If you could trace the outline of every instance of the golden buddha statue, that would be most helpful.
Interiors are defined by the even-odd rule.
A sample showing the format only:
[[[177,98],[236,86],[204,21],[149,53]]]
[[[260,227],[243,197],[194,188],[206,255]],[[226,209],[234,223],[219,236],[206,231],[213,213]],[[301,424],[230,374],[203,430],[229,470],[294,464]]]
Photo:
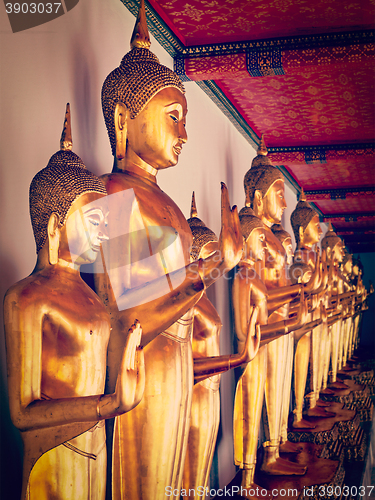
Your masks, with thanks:
[[[290,234],[285,230],[281,224],[272,224],[271,230],[273,233],[279,240],[282,244],[285,250],[286,254],[286,264],[291,267],[294,255],[292,241]],[[309,278],[310,280],[310,275]]]
[[[64,500],[91,499],[104,500],[106,483],[106,459],[104,419],[129,411],[141,400],[144,386],[143,352],[137,349],[140,343],[141,331],[138,323],[131,327],[121,359],[115,391],[103,396],[106,372],[106,355],[110,329],[110,319],[101,301],[80,277],[80,265],[95,261],[102,243],[107,239],[106,230],[107,214],[105,206],[106,190],[101,180],[86,169],[81,159],[71,151],[70,114],[68,105],[61,144],[62,149],[51,157],[47,166],[35,175],[30,186],[30,213],[37,249],[37,263],[30,276],[12,286],[7,292],[4,303],[10,409],[12,421],[21,432],[24,444],[24,457],[22,498],[33,500],[52,498]]]
[[[338,298],[340,291],[342,291],[342,285],[339,273],[338,266],[342,261],[343,257],[343,249],[344,247],[341,238],[337,236],[332,227],[331,222],[329,224],[328,230],[321,242],[322,249],[325,249],[327,254],[327,261],[331,271],[331,278],[329,281],[329,292],[331,304],[334,302],[336,312],[341,312],[342,308]],[[339,361],[341,329],[341,320],[334,322],[330,329],[331,343],[330,357],[332,370],[331,373],[331,382],[329,387],[332,389],[344,389],[348,387],[347,385],[341,382],[337,381],[337,373]],[[326,370],[328,370],[327,363],[326,364]],[[323,379],[327,379],[325,375]]]
[[[234,463],[242,469],[242,476],[241,487],[255,489],[254,475],[255,471],[259,429],[262,412],[263,400],[267,367],[267,345],[263,345],[254,360],[245,367],[236,387],[234,410]],[[255,265],[257,261],[263,261],[265,249],[265,241],[264,224],[249,207],[244,207],[240,212],[240,220],[244,243],[243,257],[237,267],[232,289],[232,300],[234,312],[236,338],[239,350],[244,345],[252,308],[256,306],[259,310],[258,321],[261,325],[266,325],[268,321],[267,300],[267,289],[256,271]]]
[[[321,387],[322,357],[327,341],[327,325],[322,323],[301,337],[296,335],[297,340],[295,350],[294,369],[295,373],[294,380],[294,390],[295,402],[293,411],[294,415],[293,427],[303,429],[316,427],[311,423],[302,418],[302,414],[308,370],[310,361],[310,392],[307,396],[309,405],[307,415],[315,417],[331,417],[335,415],[325,410],[323,406],[330,406],[319,399],[319,391]],[[303,190],[297,205],[291,216],[291,222],[297,245],[292,272],[295,276],[296,271],[306,266],[311,270],[311,274],[318,276],[310,290],[311,302],[309,312],[311,321],[320,320],[322,309],[318,293],[322,291],[323,271],[320,267],[320,261],[319,256],[313,248],[319,242],[322,231],[320,226],[319,217],[315,210],[307,203]]]
[[[194,360],[194,373],[195,383],[193,391],[189,434],[182,486],[184,491],[194,496],[199,495],[207,487],[216,441],[220,417],[220,397],[219,393],[220,373],[247,363],[253,359],[258,352],[260,336],[255,334],[255,325],[258,315],[257,309],[252,311],[244,342],[240,353],[220,356],[220,345],[219,338],[222,325],[219,315],[205,292],[201,298],[194,307],[194,315],[192,341],[192,349]],[[193,192],[191,214],[188,221],[193,237],[191,252],[192,263],[200,258],[204,258],[217,251],[218,237],[198,217]],[[218,374],[205,379],[207,371],[213,372],[213,366]]]
[[[353,322],[355,299],[354,292],[352,299],[348,305],[348,311],[352,312],[349,314],[344,323],[344,338],[343,342],[342,365],[345,370],[349,356],[349,347],[352,341],[353,327]],[[354,291],[354,286],[351,281],[353,270],[353,255],[348,252],[344,249],[344,256],[340,268],[343,279],[344,285],[346,289]]]
[[[293,365],[295,376],[293,379],[294,383],[294,393],[297,385],[303,392],[306,384],[307,370],[306,366],[305,380],[303,377],[304,374],[300,366],[297,346],[302,338],[309,334],[310,329],[320,323],[320,319],[303,324],[302,328],[298,329],[294,328],[293,335],[288,337],[288,353],[286,369],[286,380],[292,378]],[[297,268],[292,264],[294,255],[292,248],[292,242],[290,234],[286,231],[281,224],[274,224],[271,228],[272,231],[282,244],[286,252],[286,264],[290,266],[287,270],[289,276],[291,269],[294,276],[298,273],[298,279],[290,280],[294,283],[309,283],[305,286],[311,287],[311,283],[315,280],[317,273],[312,273],[311,268],[303,263]],[[295,445],[287,441],[288,423],[289,418],[290,398],[287,394],[283,402],[281,430],[281,452],[295,452],[300,450]],[[314,427],[313,425],[309,425],[305,420],[301,420],[301,425],[306,423],[305,427]],[[296,304],[290,304],[289,313],[295,309]],[[293,352],[295,355],[293,364]],[[302,405],[301,407],[301,416],[302,414]]]
[[[361,277],[363,271],[361,262],[359,256],[357,258],[353,258],[352,275],[352,283],[355,287],[356,307],[358,309],[359,304],[366,299],[366,291],[363,285]],[[359,333],[362,313],[360,311],[356,311],[354,318],[353,325],[353,330],[352,339],[350,347],[350,354],[349,358],[351,358],[355,349],[358,347],[359,339]],[[371,286],[370,289],[371,292]]]
[[[344,248],[344,254],[340,267],[342,273],[346,280],[349,282],[351,282],[353,273],[353,255],[351,254]],[[350,283],[350,287],[351,289],[353,285]]]
[[[257,158],[253,160],[251,169],[245,175],[244,182],[247,204],[251,206],[255,214],[263,222],[266,246],[265,255],[262,262],[262,280],[266,286],[268,298],[268,326],[288,318],[289,303],[300,293],[302,285],[298,284],[291,286],[286,273],[286,252],[278,238],[272,232],[270,227],[274,224],[280,224],[283,212],[286,207],[284,196],[284,178],[282,174],[277,168],[273,167],[267,155],[267,150],[262,136]],[[291,382],[290,375],[286,373],[286,369],[291,363],[290,341],[286,335],[269,343],[267,350],[267,373],[265,385],[265,390],[267,414],[265,430],[267,440],[264,444],[264,457],[261,469],[268,474],[285,475],[301,475],[305,473],[306,468],[278,457],[281,438],[282,414],[282,406],[289,397]],[[297,447],[285,440],[286,450],[298,451]]]
[[[131,500],[165,498],[165,487],[180,490],[187,441],[193,382],[193,360],[191,342],[194,306],[204,293],[204,289],[239,262],[242,245],[237,209],[230,210],[227,188],[222,185],[222,227],[217,249],[211,256],[190,263],[192,236],[188,223],[177,205],[157,186],[156,177],[158,171],[175,165],[187,139],[185,127],[187,108],[184,87],[176,74],[160,64],[156,56],[150,52],[143,0],[131,42],[131,51],[124,56],[119,67],[110,73],[103,84],[102,95],[103,111],[115,161],[112,173],[102,176],[111,199],[120,200],[110,208],[110,241],[103,249],[106,273],[97,273],[95,277],[96,289],[103,300],[111,317],[112,332],[109,343],[108,364],[108,391],[112,390],[121,350],[125,340],[124,326],[130,318],[137,317],[143,328],[142,344],[144,348],[147,376],[144,398],[129,418],[116,418],[114,430],[112,488],[113,498]],[[133,197],[130,206],[124,201],[129,194]],[[116,233],[111,235],[111,227],[115,227]]]
[[[337,367],[338,371],[341,371],[346,362],[345,346],[347,342],[347,338],[349,334],[348,329],[351,316],[352,304],[355,294],[352,284],[348,275],[347,276],[346,268],[351,268],[350,262],[350,258],[347,258],[347,253],[343,244],[342,251],[342,258],[341,263],[338,264],[336,272],[337,272],[338,284],[338,298],[342,311],[342,316],[340,324],[339,350],[338,355],[338,363]]]

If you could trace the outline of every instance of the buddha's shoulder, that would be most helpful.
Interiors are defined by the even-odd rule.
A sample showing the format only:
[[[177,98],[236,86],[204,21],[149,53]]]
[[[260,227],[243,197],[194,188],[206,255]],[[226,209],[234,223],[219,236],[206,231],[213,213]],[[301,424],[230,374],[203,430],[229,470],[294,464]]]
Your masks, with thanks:
[[[155,193],[163,192],[162,191],[157,184],[132,173],[124,172],[116,172],[114,173],[105,174],[100,177],[104,183],[108,194],[112,194],[123,190],[132,189],[138,194],[136,195],[141,195],[143,192],[149,195]]]
[[[37,273],[35,273],[19,281],[11,286],[7,291],[4,298],[4,309],[6,309],[9,305],[14,304],[25,306],[29,303],[34,303],[37,307],[37,298],[41,293],[40,288],[42,284],[41,280]]]

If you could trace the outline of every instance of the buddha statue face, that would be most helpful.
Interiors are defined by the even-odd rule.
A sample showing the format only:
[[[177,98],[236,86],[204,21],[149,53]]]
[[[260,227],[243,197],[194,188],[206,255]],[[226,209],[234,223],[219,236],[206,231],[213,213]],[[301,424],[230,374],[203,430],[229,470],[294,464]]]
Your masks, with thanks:
[[[72,263],[77,267],[83,264],[91,263],[95,261],[100,251],[100,247],[104,240],[108,240],[107,229],[107,214],[102,202],[105,196],[98,193],[89,192],[81,195],[73,202],[68,212],[66,223],[62,228],[60,233],[59,254],[59,258]]]
[[[286,253],[286,262],[289,266],[292,265],[293,261],[294,254],[292,246],[292,240],[290,234],[286,231],[284,229],[281,224],[275,224],[270,228],[273,233],[279,240],[283,246],[284,249]]]
[[[353,256],[349,255],[345,262],[343,269],[344,273],[347,275],[351,275],[353,271],[353,262],[352,257]]]
[[[284,248],[286,252],[286,260],[288,265],[292,265],[293,261],[294,254],[292,246],[292,242],[291,237],[286,237],[282,243]]]
[[[270,225],[275,224],[280,224],[283,213],[287,205],[284,196],[284,180],[276,180],[269,188],[266,194],[263,198],[263,202],[262,219]]]
[[[340,263],[342,262],[344,255],[344,246],[341,240],[340,242],[337,242],[332,251],[332,256],[334,261]]]
[[[247,238],[245,242],[244,251],[244,258],[250,258],[254,260],[261,260],[264,258],[266,245],[265,240],[265,233],[263,228],[259,227],[252,230],[250,234]]]
[[[142,111],[133,119],[127,120],[127,153],[134,154],[146,163],[157,170],[164,169],[177,164],[179,155],[182,149],[182,145],[187,142],[187,136],[185,128],[187,109],[187,105],[185,97],[179,89],[173,87],[169,87],[160,91],[150,100]]]
[[[356,262],[353,266],[353,267],[352,271],[354,276],[359,276],[359,267],[357,263]]]
[[[301,242],[304,247],[311,248],[315,244],[319,242],[322,231],[320,224],[319,218],[318,214],[314,215],[304,231],[300,225],[300,229],[302,230],[302,234],[300,238]]]

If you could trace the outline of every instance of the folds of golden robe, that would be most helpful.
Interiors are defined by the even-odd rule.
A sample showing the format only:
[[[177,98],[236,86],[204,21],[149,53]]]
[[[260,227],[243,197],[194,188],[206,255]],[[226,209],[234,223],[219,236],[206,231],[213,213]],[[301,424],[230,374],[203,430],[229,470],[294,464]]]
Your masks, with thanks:
[[[113,498],[131,500],[165,498],[165,487],[180,488],[182,480],[182,469],[186,451],[193,382],[193,361],[191,343],[193,311],[189,311],[145,347],[146,386],[142,401],[133,411],[116,418],[114,431],[112,484]],[[179,284],[168,282],[168,273],[185,267],[190,261],[191,233],[185,218],[174,202],[153,182],[128,173],[118,173],[103,176],[108,193],[119,197],[110,206],[109,234],[110,238],[109,246],[104,252],[107,274],[103,275],[97,288],[112,317],[112,328],[108,356],[109,390],[114,383],[114,377],[124,341],[123,319],[122,299],[127,297],[128,291],[165,276],[165,291],[161,285],[160,296]],[[143,318],[137,316],[137,302],[129,304],[129,321]],[[163,321],[164,308],[155,315],[155,324]],[[163,232],[162,228],[175,228],[175,233],[172,238],[169,230]],[[111,228],[117,232],[111,235]]]

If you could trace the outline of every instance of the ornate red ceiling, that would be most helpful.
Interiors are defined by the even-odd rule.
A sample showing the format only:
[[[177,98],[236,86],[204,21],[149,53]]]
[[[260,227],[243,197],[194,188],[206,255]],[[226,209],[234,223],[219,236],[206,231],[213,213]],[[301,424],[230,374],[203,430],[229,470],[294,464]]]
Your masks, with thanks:
[[[151,0],[150,4],[162,17],[168,26],[180,39],[186,45],[197,45],[260,39],[275,37],[294,36],[309,33],[320,33],[358,29],[372,29],[371,21],[374,16],[374,6],[371,0],[348,2],[341,0],[270,0],[266,2],[259,0],[188,0]]]
[[[347,216],[350,216],[356,213],[365,213],[369,212],[375,213],[375,198],[372,194],[369,196],[361,196],[343,199],[338,199],[318,200],[315,202],[317,206],[323,213],[332,215],[343,214]]]
[[[253,78],[224,79],[216,81],[218,86],[237,108],[241,109],[243,117],[258,135],[266,134],[266,141],[271,147],[331,144],[333,138],[340,142],[370,141],[374,138],[375,126],[373,111],[373,98],[375,89],[373,83],[373,68],[363,68],[359,63],[335,71],[326,66],[322,70],[306,69],[300,74]]]
[[[335,228],[341,232],[350,251],[374,251],[375,205],[375,84],[374,74],[375,52],[374,48],[375,8],[373,0],[270,0],[266,2],[255,0],[150,0],[146,7],[151,32],[174,58],[176,71],[183,80],[194,80],[212,98],[246,138],[256,147],[263,133],[272,163],[281,169],[298,191],[303,186],[309,200],[314,203],[324,221],[331,220]],[[137,0],[121,0],[134,14],[137,10]]]
[[[317,190],[330,187],[335,189],[346,188],[351,188],[370,187],[374,185],[374,179],[375,151],[373,147],[355,149],[346,147],[346,149],[338,150],[333,150],[318,148],[312,148],[305,151],[279,152],[273,152],[269,153],[271,159],[274,165],[285,165],[290,174],[299,181],[300,185],[306,190]]]

